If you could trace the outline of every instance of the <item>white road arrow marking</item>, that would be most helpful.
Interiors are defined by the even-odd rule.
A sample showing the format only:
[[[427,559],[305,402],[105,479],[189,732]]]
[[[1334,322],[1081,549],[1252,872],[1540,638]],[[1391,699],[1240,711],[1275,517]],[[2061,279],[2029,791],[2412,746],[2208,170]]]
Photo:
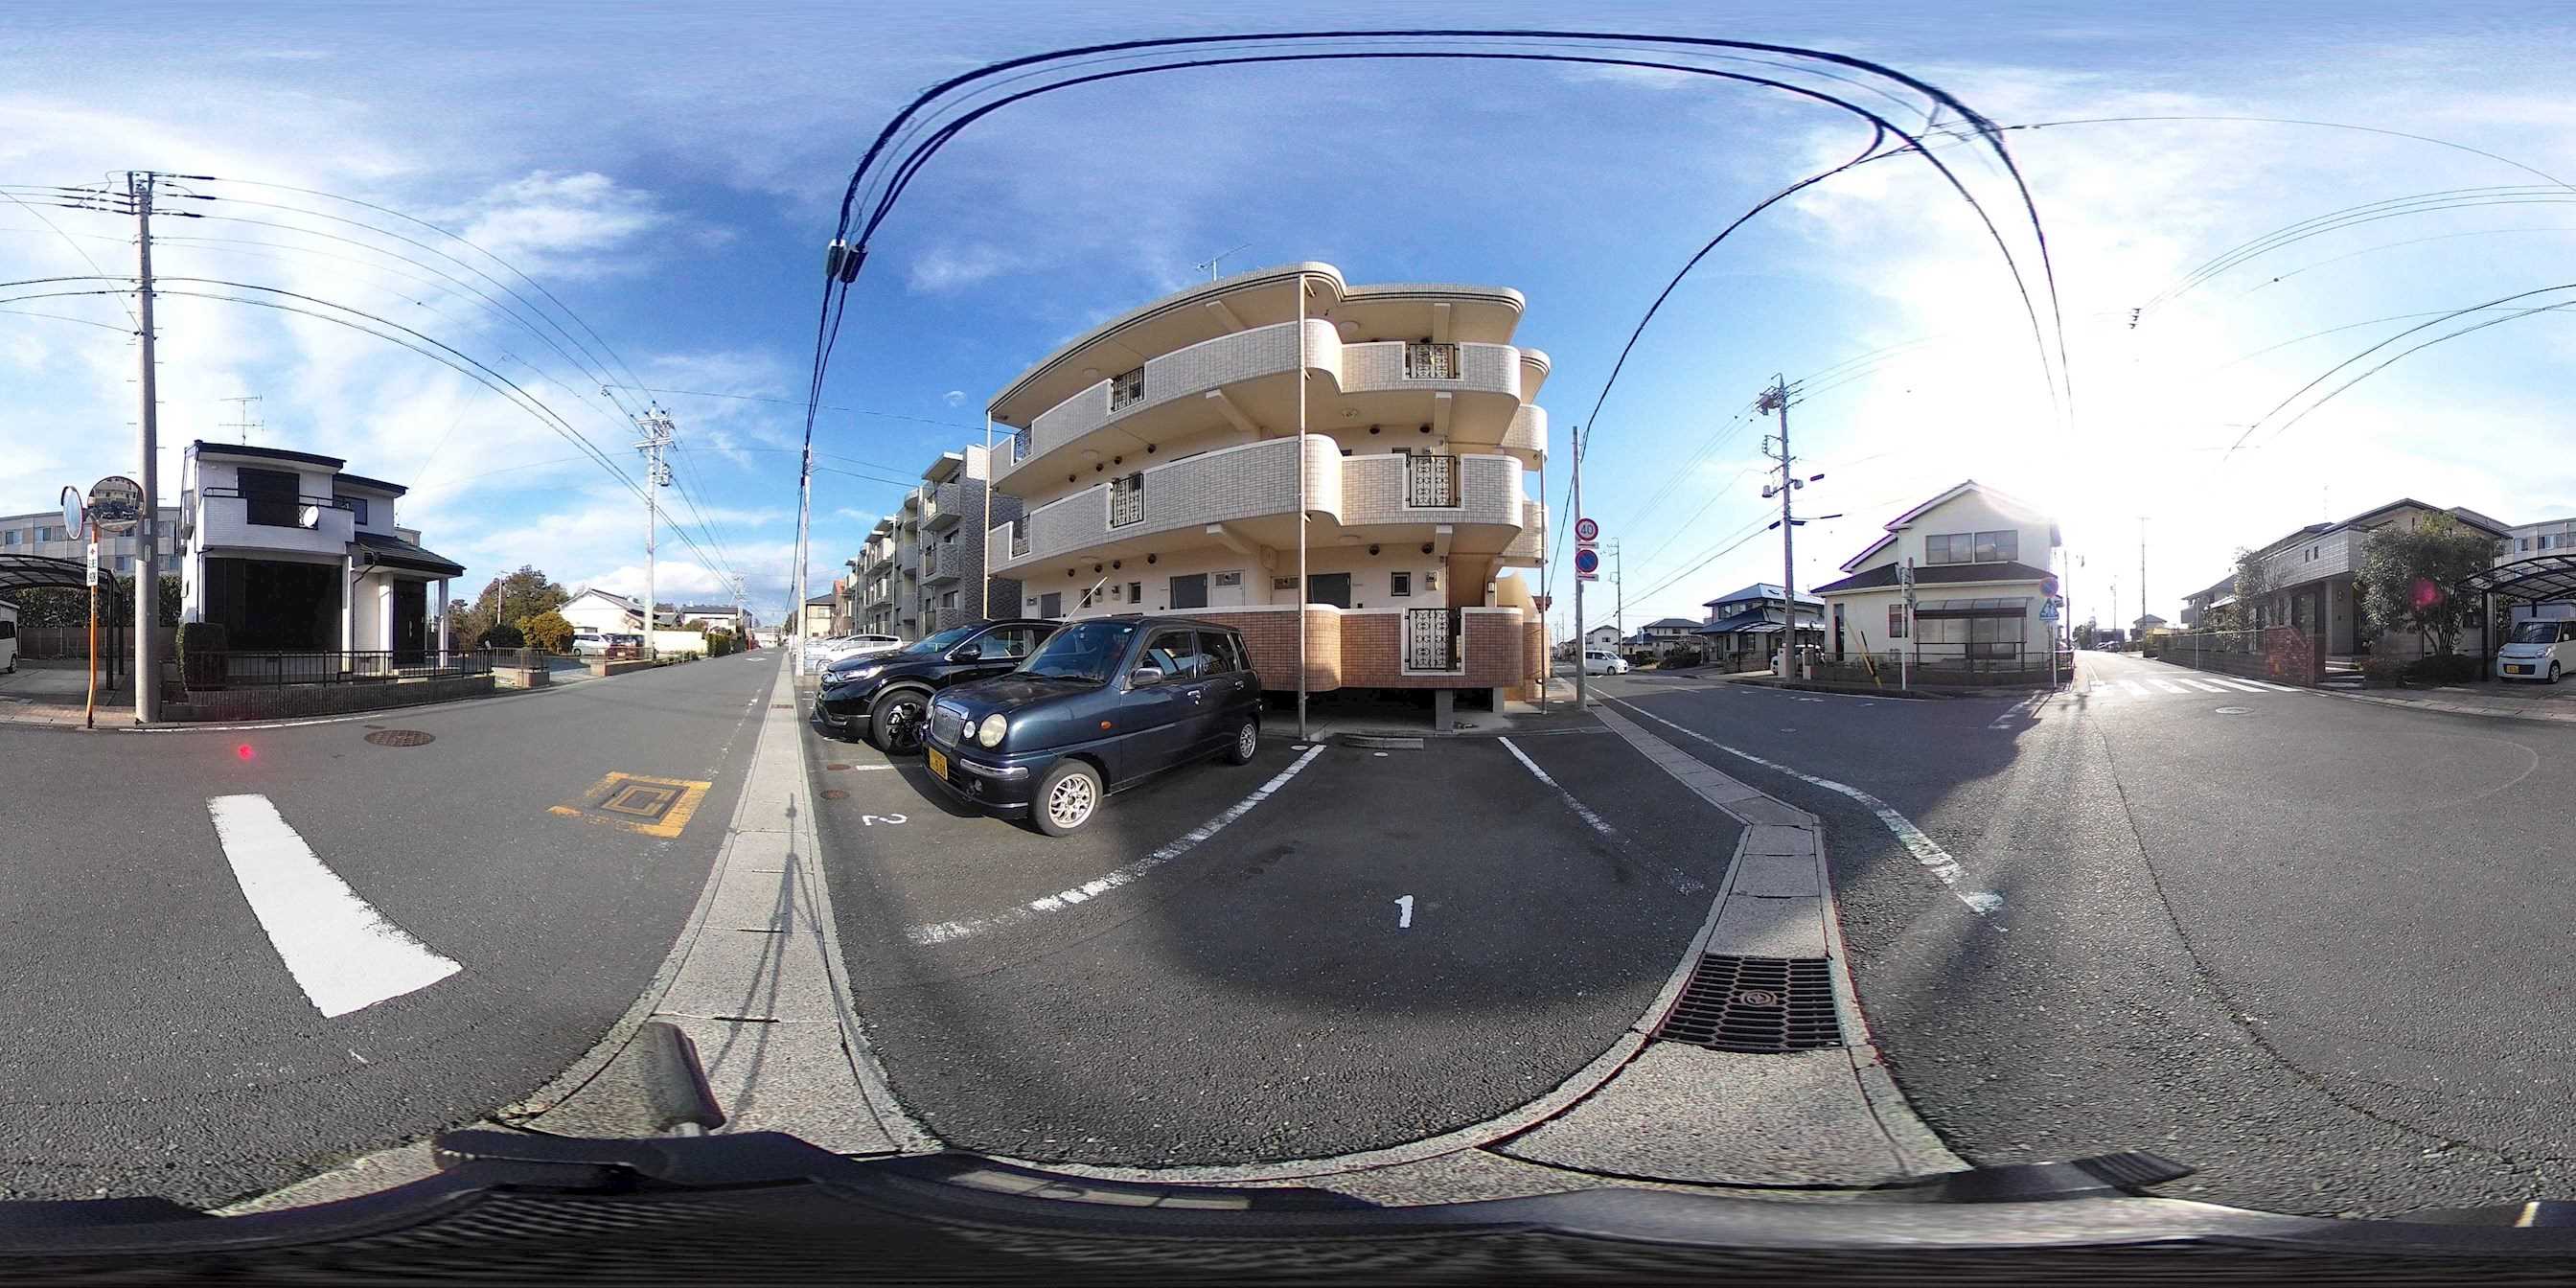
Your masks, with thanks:
[[[337,1017],[425,987],[461,970],[460,964],[437,953],[383,917],[325,865],[264,795],[246,794],[210,798],[209,813],[242,892],[285,966],[313,1005],[326,1017]]]

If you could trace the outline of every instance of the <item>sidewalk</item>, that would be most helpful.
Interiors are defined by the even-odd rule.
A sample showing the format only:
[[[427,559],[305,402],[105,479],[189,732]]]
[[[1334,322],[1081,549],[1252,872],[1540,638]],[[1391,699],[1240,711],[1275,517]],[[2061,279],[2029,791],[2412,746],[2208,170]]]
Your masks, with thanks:
[[[2476,685],[2446,685],[2417,688],[2348,690],[2322,689],[2318,691],[2349,700],[2449,713],[2498,718],[2576,723],[2576,685],[2513,684],[2492,681]]]

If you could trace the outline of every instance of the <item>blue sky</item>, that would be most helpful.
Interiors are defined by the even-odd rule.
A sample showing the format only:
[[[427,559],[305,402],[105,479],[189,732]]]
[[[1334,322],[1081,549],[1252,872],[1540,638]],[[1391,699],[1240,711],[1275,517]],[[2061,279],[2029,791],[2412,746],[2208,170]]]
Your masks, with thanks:
[[[1648,333],[1597,422],[1586,502],[1625,550],[1630,627],[1781,572],[1743,406],[1775,371],[1813,380],[1795,426],[1814,486],[1799,544],[1801,584],[1823,580],[1905,506],[1972,474],[2056,512],[2068,536],[2077,617],[2135,614],[2139,517],[2148,518],[2151,608],[2219,576],[2230,548],[2407,494],[2520,522],[2576,513],[2565,417],[2549,397],[2572,334],[2561,314],[2507,323],[2400,363],[2248,452],[2220,450],[2284,395],[2407,322],[2307,333],[2575,280],[2576,193],[2468,151],[2351,130],[2203,120],[2066,126],[2010,136],[2054,247],[2075,395],[2071,419],[2052,407],[1995,249],[1923,165],[1880,162],[1777,206],[1704,262]],[[711,597],[731,565],[774,621],[791,570],[797,407],[808,356],[822,245],[851,162],[914,89],[983,62],[1097,39],[1384,22],[1376,6],[1093,8],[534,5],[12,8],[0,25],[0,183],[73,184],[139,166],[358,196],[461,232],[533,276],[616,349],[618,383],[738,395],[671,394],[689,497],[670,497],[714,559],[665,539],[665,596]],[[1514,285],[1531,300],[1521,337],[1556,360],[1544,397],[1559,432],[1585,417],[1629,328],[1666,279],[1715,229],[1776,187],[1855,151],[1867,132],[1831,111],[1683,76],[1409,63],[1175,73],[1048,95],[979,121],[927,168],[878,238],[831,375],[818,445],[828,467],[911,478],[934,452],[979,435],[981,400],[1062,338],[1199,276],[1193,262],[1238,245],[1231,267],[1323,258],[1355,280],[1461,280]],[[2006,123],[2133,115],[2293,117],[2424,133],[2576,181],[2576,114],[2554,81],[2572,42],[2508,10],[2226,8],[1914,7],[1628,5],[1587,9],[1585,26],[1814,44],[1898,65]],[[341,328],[203,300],[164,305],[162,439],[221,436],[233,394],[262,395],[263,443],[345,454],[353,470],[414,485],[403,518],[481,579],[529,561],[565,581],[632,588],[641,569],[639,503],[536,417],[412,354]],[[510,374],[632,473],[631,428],[578,365],[417,268],[304,232],[196,220],[159,232],[276,244],[165,243],[157,269],[298,290],[401,320]],[[44,508],[61,483],[132,470],[132,353],[112,299],[7,303],[110,327],[0,312],[0,512]],[[105,215],[0,207],[1,277],[127,271],[130,227]],[[2286,245],[2126,320],[2211,256],[2282,226],[2367,200],[2524,184],[2510,202],[2407,214]],[[899,488],[848,474],[818,474],[814,515],[818,587]],[[197,185],[236,215],[351,235],[349,227],[241,203],[267,199],[386,222],[376,213],[234,181]],[[1566,25],[1557,6],[1466,7],[1458,25]]]

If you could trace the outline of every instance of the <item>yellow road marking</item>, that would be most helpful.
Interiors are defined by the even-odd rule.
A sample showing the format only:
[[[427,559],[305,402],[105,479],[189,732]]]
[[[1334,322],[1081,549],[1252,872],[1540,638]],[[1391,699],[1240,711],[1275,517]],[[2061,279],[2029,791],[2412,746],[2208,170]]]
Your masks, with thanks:
[[[594,784],[575,802],[549,807],[549,813],[617,827],[637,833],[662,838],[678,837],[711,787],[708,781],[678,780],[611,772]]]

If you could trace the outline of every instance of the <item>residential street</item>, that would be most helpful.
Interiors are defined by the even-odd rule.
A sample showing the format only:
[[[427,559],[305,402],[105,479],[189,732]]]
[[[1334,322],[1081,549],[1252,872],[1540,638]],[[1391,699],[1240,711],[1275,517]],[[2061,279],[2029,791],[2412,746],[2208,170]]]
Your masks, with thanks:
[[[2162,1192],[2284,1210],[2393,1212],[2569,1192],[2576,1130],[2566,1111],[2565,1039],[2576,1010],[2554,983],[2576,904],[2558,873],[2558,803],[2576,786],[2576,741],[2558,727],[2432,714],[2241,683],[2131,657],[2082,653],[2075,688],[2041,704],[2000,698],[1909,702],[1634,677],[1601,684],[1608,699],[1797,770],[1862,789],[1903,813],[1961,864],[1960,891],[2001,896],[1986,914],[1950,894],[1860,802],[1656,725],[1681,747],[1828,820],[1836,892],[1868,1018],[1915,1110],[1972,1162],[2000,1163],[2149,1148],[2203,1169]]]
[[[0,761],[11,766],[0,837],[1,978],[0,1079],[13,1093],[0,1125],[0,1198],[148,1194],[212,1204],[295,1180],[351,1155],[469,1122],[532,1093],[602,1039],[650,982],[705,883],[776,655],[755,653],[519,696],[244,731],[96,732],[0,727]],[[668,838],[560,813],[611,772],[710,785]],[[398,729],[431,735],[424,745],[376,746],[367,736]]]

